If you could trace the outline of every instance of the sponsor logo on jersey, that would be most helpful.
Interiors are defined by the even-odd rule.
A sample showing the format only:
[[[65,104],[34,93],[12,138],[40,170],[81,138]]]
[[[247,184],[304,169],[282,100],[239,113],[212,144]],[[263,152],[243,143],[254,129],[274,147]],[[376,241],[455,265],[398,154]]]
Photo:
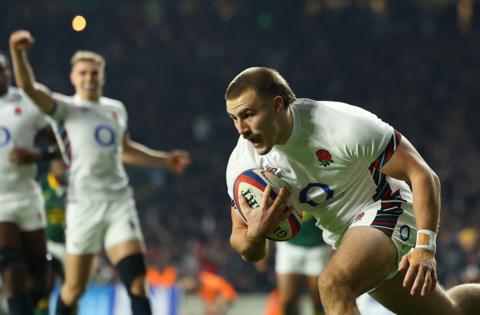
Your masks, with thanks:
[[[14,113],[17,115],[21,115],[22,113],[22,109],[21,107],[17,105],[16,107],[15,105]]]
[[[279,175],[278,174],[279,169],[274,167],[267,167],[267,169],[265,171],[269,173],[271,173],[275,175]]]
[[[115,144],[115,133],[112,127],[106,124],[99,124],[95,129],[95,138],[97,142],[98,143],[102,146],[106,147],[111,146]]]
[[[334,163],[333,159],[332,161],[332,156],[329,151],[328,151],[324,149],[319,149],[315,152],[317,159],[323,167],[327,167],[328,166],[332,163]]]

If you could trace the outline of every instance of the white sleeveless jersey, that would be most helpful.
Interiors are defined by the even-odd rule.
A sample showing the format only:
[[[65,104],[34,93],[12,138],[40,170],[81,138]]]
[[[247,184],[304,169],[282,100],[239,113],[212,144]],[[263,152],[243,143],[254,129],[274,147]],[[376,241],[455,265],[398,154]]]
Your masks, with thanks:
[[[48,124],[45,116],[39,112],[35,106],[25,94],[15,87],[9,87],[7,94],[0,97],[0,200],[4,201],[12,199],[25,198],[27,194],[40,192],[38,185],[34,179],[36,175],[36,165],[32,164],[19,166],[11,163],[9,159],[9,155],[11,151],[15,146],[25,148],[33,151],[36,150],[34,144],[35,137],[39,130],[45,128]]]
[[[298,99],[290,108],[293,119],[293,130],[286,144],[274,146],[267,155],[258,155],[249,141],[241,136],[228,161],[226,180],[229,194],[232,199],[234,181],[241,172],[253,168],[264,168],[274,173],[287,183],[291,196],[288,202],[297,209],[312,213],[317,219],[317,224],[323,231],[325,242],[336,246],[342,235],[367,206],[380,200],[382,209],[389,210],[392,203],[412,203],[412,195],[407,183],[386,176],[378,171],[389,159],[395,150],[401,136],[390,126],[368,111],[344,103],[316,101],[308,99]]]
[[[121,196],[131,195],[131,189],[128,184],[128,178],[121,160],[121,156],[123,149],[123,138],[127,128],[127,113],[122,102],[101,96],[99,102],[94,103],[83,100],[77,95],[71,97],[54,93],[54,97],[57,106],[51,117],[58,123],[57,138],[59,138],[59,129],[64,129],[68,137],[67,141],[63,139],[70,162],[68,192],[69,200],[77,200],[86,199],[100,201],[118,200]]]

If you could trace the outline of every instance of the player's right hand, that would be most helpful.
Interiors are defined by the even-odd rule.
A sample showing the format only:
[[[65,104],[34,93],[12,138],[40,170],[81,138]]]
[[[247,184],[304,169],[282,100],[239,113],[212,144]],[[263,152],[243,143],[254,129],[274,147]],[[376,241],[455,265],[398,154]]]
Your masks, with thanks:
[[[267,235],[273,232],[278,226],[281,220],[289,216],[294,209],[287,206],[289,192],[284,188],[281,187],[274,201],[270,196],[272,189],[270,185],[267,185],[264,191],[262,200],[259,207],[255,209],[250,208],[247,201],[244,197],[240,198],[240,204],[242,209],[249,209],[245,213],[248,222],[247,239],[253,242],[263,240],[265,240]]]
[[[437,283],[436,266],[436,262],[434,252],[426,249],[418,248],[414,248],[411,252],[404,256],[402,258],[399,265],[399,271],[407,271],[403,283],[403,288],[412,285],[410,292],[411,296],[419,294],[424,296],[432,292],[435,288]]]
[[[30,32],[25,30],[17,30],[12,33],[9,40],[10,46],[13,50],[18,51],[23,51],[28,49],[33,45],[34,41],[34,39]]]

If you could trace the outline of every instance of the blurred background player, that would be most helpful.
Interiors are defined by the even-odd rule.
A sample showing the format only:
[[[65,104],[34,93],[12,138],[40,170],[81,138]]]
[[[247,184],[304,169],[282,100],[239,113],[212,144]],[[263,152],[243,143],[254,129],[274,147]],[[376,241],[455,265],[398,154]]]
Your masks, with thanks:
[[[9,310],[12,315],[22,315],[33,314],[35,304],[45,304],[48,296],[46,287],[47,281],[46,243],[45,238],[45,218],[43,208],[43,201],[38,184],[35,180],[36,168],[34,162],[24,155],[24,151],[35,151],[34,142],[36,135],[42,130],[48,127],[47,121],[26,96],[15,88],[10,86],[10,75],[7,59],[4,55],[0,53],[0,203],[0,271]]]
[[[93,259],[103,246],[110,261],[115,267],[128,292],[131,302],[132,313],[136,315],[151,314],[151,306],[147,298],[143,238],[131,188],[128,183],[128,178],[122,163],[144,166],[164,167],[177,173],[183,172],[190,162],[189,153],[179,150],[168,152],[152,150],[132,141],[127,133],[127,113],[122,102],[101,96],[105,78],[105,62],[102,56],[90,51],[79,51],[72,57],[70,79],[76,93],[73,97],[52,93],[37,84],[25,51],[33,45],[33,38],[28,31],[15,31],[10,38],[10,46],[17,84],[26,92],[43,112],[49,114],[54,120],[63,122],[70,141],[66,146],[71,159],[68,188],[65,279],[57,304],[56,314],[65,315],[73,313],[78,300],[85,290]]]
[[[205,270],[201,271],[194,271],[193,274],[185,275],[178,279],[177,284],[178,287],[188,294],[194,293],[198,294],[204,305],[204,315],[225,315],[237,297],[237,292],[231,283],[218,274]]]
[[[310,214],[303,212],[303,224],[298,235],[291,240],[284,242],[276,242],[275,268],[281,306],[283,315],[292,315],[299,314],[299,301],[302,281],[307,285],[309,297],[313,307],[315,315],[323,314],[323,309],[318,288],[318,277],[327,263],[330,256],[330,250],[323,240],[321,230],[315,225],[316,219]]]
[[[303,212],[303,223],[299,233],[293,239],[283,242],[274,242],[276,251],[275,256],[275,268],[277,284],[277,289],[270,294],[267,306],[266,314],[273,315],[292,315],[301,314],[299,304],[302,291],[302,283],[306,284],[308,291],[308,296],[313,308],[313,314],[318,315],[323,314],[323,309],[318,288],[318,278],[325,265],[326,265],[330,256],[330,250],[323,240],[320,229],[316,225],[316,219],[309,213]],[[266,269],[267,259],[265,259],[260,262],[255,264],[257,269],[261,271]]]
[[[49,170],[39,178],[45,202],[45,210],[47,223],[46,230],[48,258],[50,265],[48,285],[51,293],[55,283],[55,279],[60,279],[63,283],[64,274],[65,238],[65,217],[67,186],[67,165],[61,158],[51,159],[49,166]],[[37,309],[37,315],[48,315],[48,308]]]
[[[57,149],[52,150],[50,146],[50,149],[40,151],[40,153],[26,149],[16,150],[15,154],[18,161],[40,161],[46,156],[51,157],[49,164],[49,169],[40,176],[39,181],[44,200],[44,208],[46,216],[47,259],[49,263],[47,282],[47,292],[52,293],[56,278],[63,282],[64,276],[65,234],[65,215],[67,184],[66,179],[68,167],[61,157]],[[49,307],[48,300],[44,299],[41,303],[37,303],[35,310],[35,315],[49,315]]]

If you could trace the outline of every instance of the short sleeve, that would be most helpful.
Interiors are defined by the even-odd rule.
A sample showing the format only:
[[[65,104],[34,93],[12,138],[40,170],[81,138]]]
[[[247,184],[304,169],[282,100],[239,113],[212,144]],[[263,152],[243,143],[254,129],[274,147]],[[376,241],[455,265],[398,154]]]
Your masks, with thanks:
[[[50,126],[50,122],[47,117],[46,115],[39,113],[36,120],[36,128],[37,130],[41,130],[47,127],[48,126]]]
[[[56,93],[53,93],[53,98],[55,102],[55,106],[54,110],[51,114],[50,112],[50,116],[54,121],[58,122],[63,120],[67,117],[70,110],[74,105],[72,99],[64,95]]]
[[[227,166],[226,173],[227,191],[229,196],[232,201],[233,199],[233,187],[236,179],[240,174],[246,170],[260,167],[260,163],[256,161],[255,153],[253,147],[244,139],[240,137],[235,148],[232,152],[229,159]]]
[[[354,115],[348,125],[349,127],[345,137],[347,155],[354,160],[364,160],[370,163],[372,163],[380,156],[384,153],[392,139],[397,139],[395,131],[390,125],[384,122],[376,116],[366,111],[356,115]]]

